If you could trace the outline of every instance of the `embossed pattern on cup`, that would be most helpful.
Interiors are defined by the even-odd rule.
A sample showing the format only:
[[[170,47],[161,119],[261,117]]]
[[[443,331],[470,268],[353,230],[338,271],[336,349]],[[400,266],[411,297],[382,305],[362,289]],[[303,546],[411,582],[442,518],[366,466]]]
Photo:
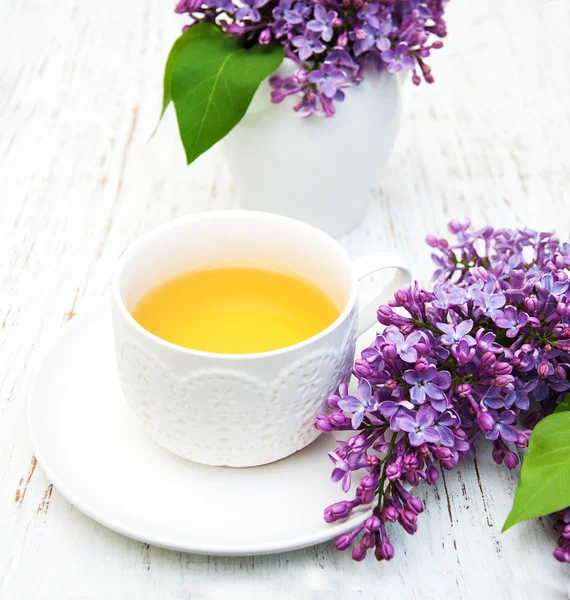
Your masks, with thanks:
[[[318,437],[319,433],[313,426],[316,414],[327,411],[326,399],[350,374],[354,354],[356,309],[348,317],[346,331],[340,344],[329,343],[304,354],[286,366],[274,377],[269,377],[257,368],[254,372],[242,363],[199,368],[187,374],[177,374],[155,354],[140,344],[129,340],[117,341],[116,350],[121,382],[130,406],[154,440],[174,453],[191,460],[206,456],[209,464],[232,465],[237,463],[262,464],[283,458],[301,449]]]

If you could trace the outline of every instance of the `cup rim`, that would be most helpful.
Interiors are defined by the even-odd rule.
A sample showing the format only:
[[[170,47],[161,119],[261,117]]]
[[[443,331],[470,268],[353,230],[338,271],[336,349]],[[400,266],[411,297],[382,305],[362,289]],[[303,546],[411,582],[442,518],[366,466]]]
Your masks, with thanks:
[[[318,228],[292,218],[261,211],[241,210],[220,210],[218,211],[200,212],[173,219],[141,235],[129,244],[116,263],[112,279],[112,298],[126,322],[152,343],[160,345],[164,348],[177,351],[189,356],[212,358],[227,360],[251,360],[278,356],[302,349],[323,338],[336,329],[346,320],[356,303],[358,292],[358,281],[352,265],[352,261],[344,248],[333,238]],[[228,217],[239,219],[255,219],[266,222],[280,222],[304,230],[329,245],[345,265],[349,274],[351,287],[349,297],[338,317],[327,327],[311,337],[292,345],[268,351],[252,353],[220,353],[191,349],[165,340],[147,330],[135,320],[125,305],[120,290],[121,277],[127,264],[138,251],[153,239],[163,234],[170,229],[191,224]]]

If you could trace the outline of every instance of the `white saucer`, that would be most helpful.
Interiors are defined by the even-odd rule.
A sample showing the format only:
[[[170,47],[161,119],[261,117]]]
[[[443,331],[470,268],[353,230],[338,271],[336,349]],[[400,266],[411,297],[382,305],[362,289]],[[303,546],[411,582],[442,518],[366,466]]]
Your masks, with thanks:
[[[33,447],[39,463],[55,486],[77,509],[105,526],[129,537],[169,549],[215,555],[249,555],[279,552],[310,546],[330,539],[354,527],[365,515],[358,513],[345,522],[328,525],[323,521],[323,508],[345,496],[339,486],[330,481],[332,464],[326,454],[336,446],[333,435],[323,435],[307,448],[286,459],[266,466],[241,469],[205,466],[187,461],[168,452],[148,438],[125,403],[116,371],[110,310],[106,304],[73,320],[47,355],[34,383],[28,405],[28,415]]]

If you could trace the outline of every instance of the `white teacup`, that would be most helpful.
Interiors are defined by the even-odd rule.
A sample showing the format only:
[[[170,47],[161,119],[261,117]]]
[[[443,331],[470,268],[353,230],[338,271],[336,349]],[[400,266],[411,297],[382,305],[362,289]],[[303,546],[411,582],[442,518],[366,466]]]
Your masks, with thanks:
[[[314,427],[315,414],[326,410],[326,399],[351,372],[357,334],[373,326],[377,305],[395,290],[409,282],[410,272],[400,257],[390,253],[376,253],[353,261],[336,241],[316,228],[291,219],[267,213],[244,211],[222,211],[204,213],[176,219],[143,236],[129,247],[118,262],[113,280],[112,303],[117,358],[120,377],[128,403],[153,439],[171,452],[199,463],[240,467],[260,465],[281,459],[305,447],[320,435]],[[329,327],[303,342],[277,350],[252,354],[226,354],[197,351],[175,345],[157,337],[140,326],[130,313],[140,298],[166,279],[190,270],[227,263],[245,263],[293,272],[315,283],[338,305],[340,315]],[[389,290],[385,287],[375,301],[357,316],[358,280],[382,269],[396,269]]]

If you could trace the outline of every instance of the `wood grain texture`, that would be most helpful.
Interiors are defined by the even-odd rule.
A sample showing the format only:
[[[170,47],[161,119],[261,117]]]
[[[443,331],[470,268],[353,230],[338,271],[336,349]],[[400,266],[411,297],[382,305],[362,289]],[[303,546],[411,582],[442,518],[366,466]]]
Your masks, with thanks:
[[[160,107],[161,72],[167,52],[182,23],[163,0],[81,2],[74,0],[5,2],[0,20],[0,598],[49,598],[278,598],[494,598],[569,598],[570,569],[551,559],[555,536],[547,519],[521,525],[501,536],[500,529],[511,503],[518,475],[496,466],[483,446],[476,457],[443,478],[436,487],[422,492],[429,506],[413,539],[396,530],[393,541],[398,555],[391,564],[377,564],[372,557],[359,565],[329,544],[276,556],[231,559],[200,557],[161,550],[117,535],[78,513],[35,466],[25,424],[25,402],[34,368],[67,321],[106,293],[115,261],[132,239],[155,225],[182,214],[237,205],[223,160],[214,148],[187,170],[171,118],[149,143]],[[427,233],[444,234],[448,218],[471,218],[475,225],[553,227],[565,238],[570,230],[569,200],[570,86],[566,71],[570,9],[566,0],[452,0],[449,9],[449,36],[446,49],[433,56],[436,85],[407,86],[402,132],[374,196],[368,221],[341,241],[353,257],[382,248],[402,252],[422,280],[428,276],[432,265],[422,241]]]

